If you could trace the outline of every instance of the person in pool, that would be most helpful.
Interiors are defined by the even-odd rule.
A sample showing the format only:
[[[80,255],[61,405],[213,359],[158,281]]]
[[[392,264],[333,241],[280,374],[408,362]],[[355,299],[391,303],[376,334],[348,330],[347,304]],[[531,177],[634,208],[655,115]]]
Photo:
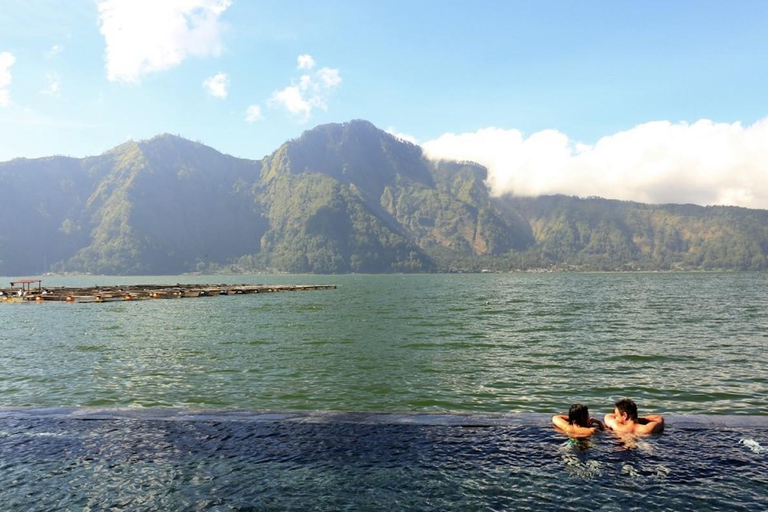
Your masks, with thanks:
[[[637,408],[636,404],[630,399],[624,398],[615,403],[613,413],[606,414],[604,421],[605,425],[613,431],[620,434],[648,435],[662,432],[664,428],[664,418],[660,415],[648,415],[644,417],[638,417]]]
[[[571,437],[581,438],[588,437],[605,428],[604,424],[598,419],[590,417],[587,406],[577,403],[570,407],[568,415],[556,415],[552,417],[552,423],[557,429]]]

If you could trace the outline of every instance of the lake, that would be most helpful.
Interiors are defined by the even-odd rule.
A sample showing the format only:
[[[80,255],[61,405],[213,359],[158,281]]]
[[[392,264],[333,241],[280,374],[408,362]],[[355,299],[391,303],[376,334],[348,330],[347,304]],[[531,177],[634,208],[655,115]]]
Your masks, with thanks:
[[[195,282],[338,284],[338,290],[190,299],[90,304],[0,304],[0,395],[5,406],[156,406],[255,409],[470,412],[557,412],[578,400],[604,412],[615,399],[628,395],[637,401],[641,410],[689,414],[767,414],[768,374],[768,273],[517,274],[284,276],[61,277],[44,279],[48,286]]]
[[[645,505],[665,509],[764,509],[768,507],[768,366],[767,273],[517,274],[288,276],[46,277],[43,284],[72,286],[153,283],[337,284],[335,290],[93,304],[0,304],[0,479],[0,502],[6,510],[88,509],[335,510],[500,510],[514,508],[630,509]],[[623,395],[636,400],[642,412],[664,413],[669,420],[665,434],[631,442],[606,433],[588,442],[574,442],[551,430],[548,417],[579,400],[600,417]]]

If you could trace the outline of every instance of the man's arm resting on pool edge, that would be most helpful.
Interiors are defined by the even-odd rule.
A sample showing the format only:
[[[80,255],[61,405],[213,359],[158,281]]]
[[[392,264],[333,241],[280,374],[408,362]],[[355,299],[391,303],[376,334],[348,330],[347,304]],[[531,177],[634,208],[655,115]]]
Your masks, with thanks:
[[[644,424],[641,425],[641,432],[650,434],[654,433],[658,433],[663,431],[665,423],[663,417],[660,415],[654,414],[652,415],[648,415],[642,418]]]

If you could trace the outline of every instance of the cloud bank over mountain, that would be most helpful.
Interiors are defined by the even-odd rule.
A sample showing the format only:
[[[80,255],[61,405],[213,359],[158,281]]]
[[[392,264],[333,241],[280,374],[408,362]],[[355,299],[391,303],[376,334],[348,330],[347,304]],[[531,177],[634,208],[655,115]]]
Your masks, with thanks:
[[[651,203],[691,203],[703,205],[734,205],[755,208],[768,208],[768,117],[746,127],[739,123],[718,123],[704,119],[692,123],[663,121],[648,122],[602,138],[592,145],[578,143],[557,130],[544,130],[527,136],[517,129],[485,128],[473,133],[447,133],[422,145],[428,157],[436,160],[445,159],[472,160],[485,166],[489,169],[488,184],[494,196],[509,193],[526,196],[560,193],[585,197],[597,196]]]

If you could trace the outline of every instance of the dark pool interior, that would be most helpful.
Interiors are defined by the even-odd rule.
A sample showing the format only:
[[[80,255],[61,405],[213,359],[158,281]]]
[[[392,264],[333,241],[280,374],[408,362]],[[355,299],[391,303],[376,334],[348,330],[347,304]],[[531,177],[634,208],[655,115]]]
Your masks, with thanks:
[[[548,415],[449,415],[261,412],[164,410],[30,409],[0,409],[0,502],[3,510],[111,509],[132,510],[450,510],[587,509],[624,510],[654,508],[675,509],[768,510],[768,417],[710,416],[669,416],[665,433],[648,438],[622,439],[606,433],[587,441],[573,441],[551,429]]]

